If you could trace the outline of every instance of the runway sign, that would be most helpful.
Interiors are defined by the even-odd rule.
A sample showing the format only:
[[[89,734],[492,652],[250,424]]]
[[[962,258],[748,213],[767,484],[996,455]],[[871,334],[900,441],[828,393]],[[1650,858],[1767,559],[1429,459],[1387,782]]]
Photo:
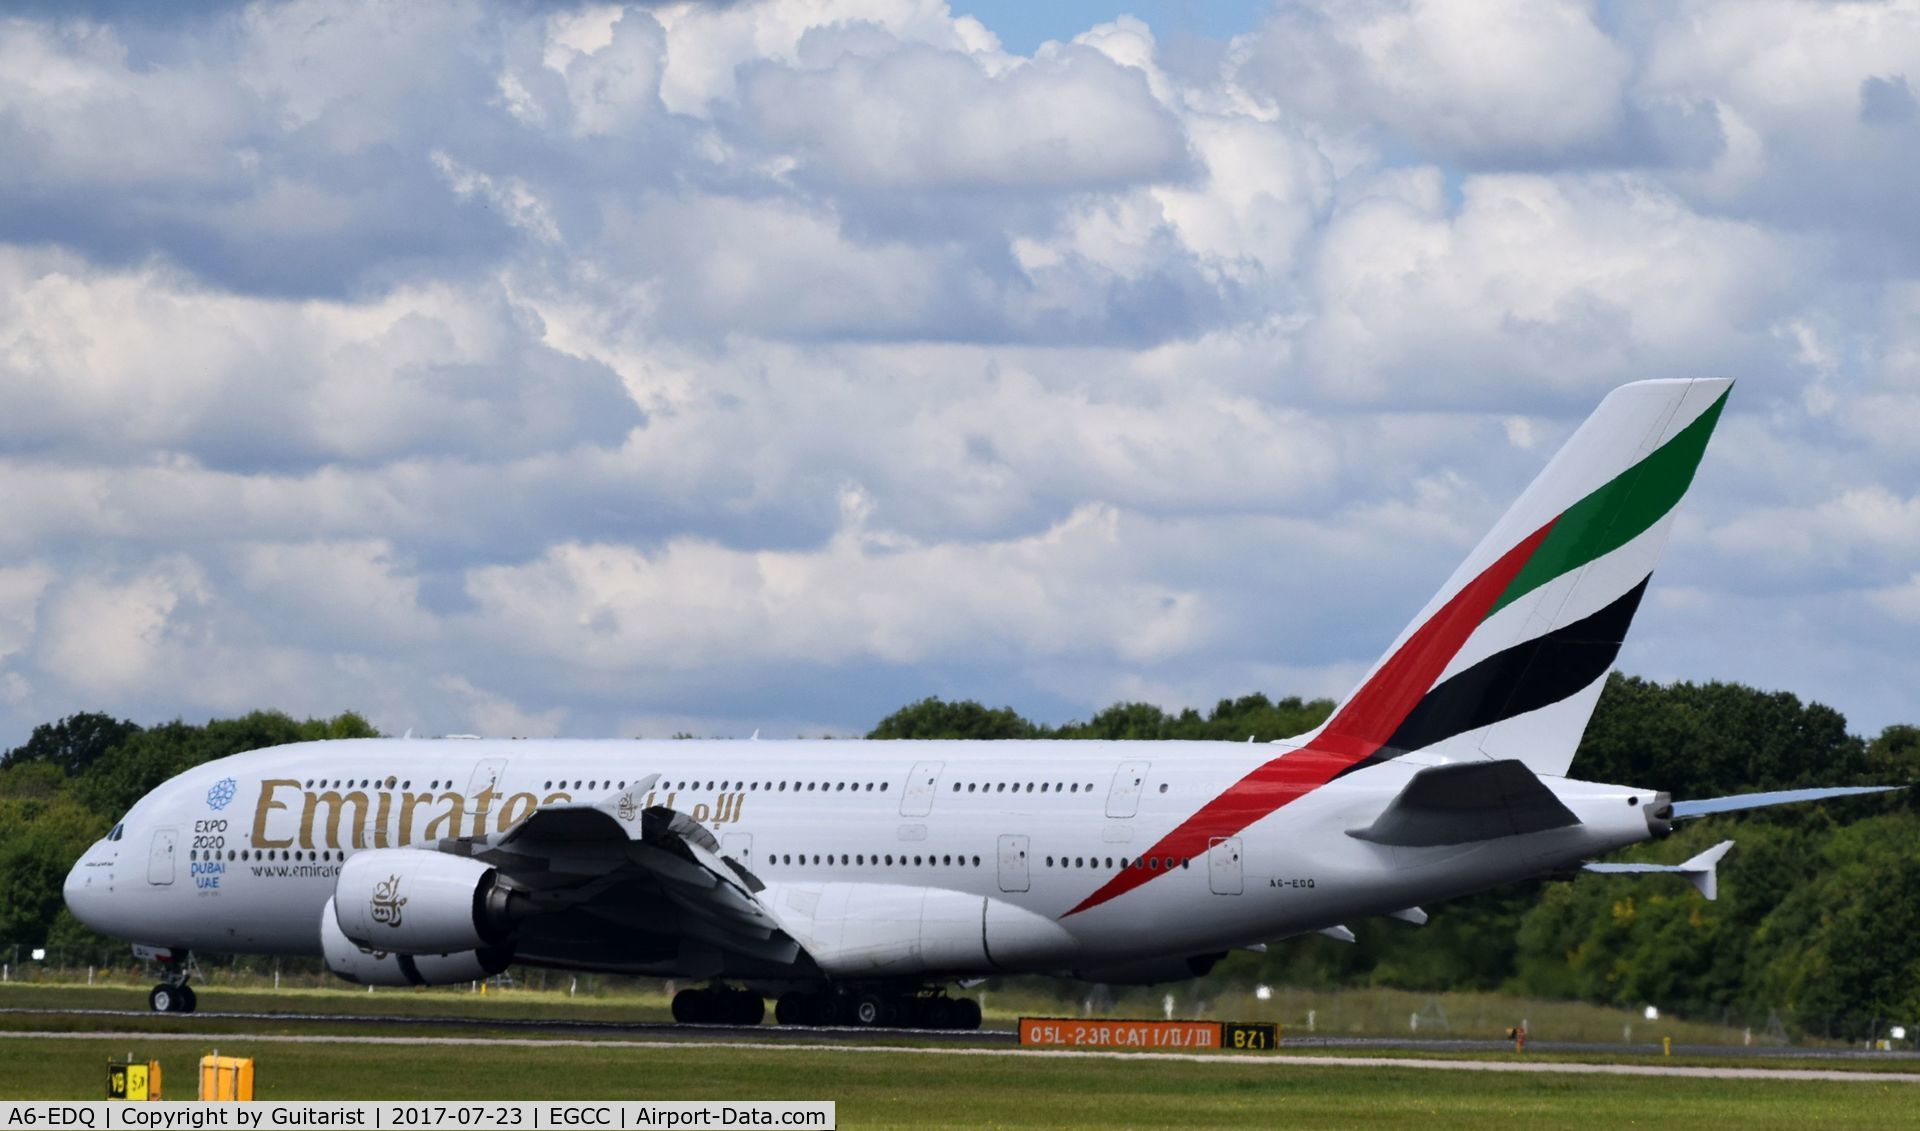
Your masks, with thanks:
[[[1277,1028],[1274,1024],[1114,1019],[1041,1018],[1021,1018],[1018,1024],[1019,1044],[1024,1047],[1061,1047],[1211,1050],[1215,1049],[1270,1050],[1277,1046]]]

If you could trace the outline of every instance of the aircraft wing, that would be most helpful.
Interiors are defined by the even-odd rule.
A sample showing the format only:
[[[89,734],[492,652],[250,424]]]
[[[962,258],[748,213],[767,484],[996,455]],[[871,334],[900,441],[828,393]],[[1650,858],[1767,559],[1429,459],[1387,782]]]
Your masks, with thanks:
[[[1408,847],[1449,845],[1523,834],[1579,824],[1578,818],[1519,760],[1501,760],[1432,766],[1419,771],[1368,827],[1349,830],[1347,835],[1379,844]]]
[[[765,886],[744,862],[727,854],[714,834],[688,815],[663,806],[644,807],[639,803],[653,785],[650,778],[608,798],[545,806],[505,833],[441,843],[442,850],[470,856],[495,867],[512,886],[525,893],[534,913],[524,921],[518,951],[525,960],[603,968],[611,955],[625,956],[622,964],[639,971],[652,962],[671,963],[680,970],[771,975],[811,965],[798,943],[785,933],[758,897]]]

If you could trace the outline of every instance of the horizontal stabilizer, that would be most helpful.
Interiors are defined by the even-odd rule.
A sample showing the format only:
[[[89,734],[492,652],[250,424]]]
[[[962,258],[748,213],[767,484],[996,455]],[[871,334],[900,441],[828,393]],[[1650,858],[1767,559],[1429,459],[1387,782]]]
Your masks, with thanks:
[[[1735,843],[1731,840],[1721,842],[1678,865],[1663,865],[1643,863],[1586,864],[1585,870],[1599,873],[1632,874],[1666,873],[1683,875],[1709,901],[1717,899],[1717,863]]]
[[[1883,792],[1907,788],[1903,786],[1872,786],[1868,787],[1828,787],[1756,793],[1673,803],[1672,819],[1679,820],[1748,809],[1824,800],[1834,798]]]
[[[1544,831],[1579,824],[1578,818],[1519,760],[1472,761],[1421,769],[1368,828],[1351,830],[1348,835],[1378,844],[1406,847],[1444,846]]]

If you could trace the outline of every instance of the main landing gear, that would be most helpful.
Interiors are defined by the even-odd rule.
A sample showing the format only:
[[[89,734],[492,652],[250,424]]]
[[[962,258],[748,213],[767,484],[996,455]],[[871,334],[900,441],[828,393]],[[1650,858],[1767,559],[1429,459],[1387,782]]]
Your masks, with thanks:
[[[888,992],[871,989],[836,987],[819,990],[792,991],[781,996],[776,1003],[775,1020],[782,1025],[825,1026],[895,1027],[970,1031],[979,1029],[983,1017],[977,1000],[949,998],[942,993]]]
[[[681,990],[672,1000],[672,1016],[679,1023],[714,1023],[747,1026],[759,1025],[765,1017],[765,1002],[761,995],[752,991],[715,985],[710,987]]]

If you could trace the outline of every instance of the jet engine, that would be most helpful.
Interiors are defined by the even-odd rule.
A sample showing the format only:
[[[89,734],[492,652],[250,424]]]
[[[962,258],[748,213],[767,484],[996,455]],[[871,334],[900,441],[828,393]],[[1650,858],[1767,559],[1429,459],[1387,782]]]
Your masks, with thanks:
[[[1167,982],[1183,981],[1205,976],[1225,953],[1211,953],[1199,955],[1162,957],[1118,964],[1114,966],[1074,971],[1076,977],[1088,981],[1112,985],[1149,985]]]
[[[505,970],[511,959],[511,949],[493,947],[443,954],[404,955],[370,950],[352,943],[341,931],[337,921],[334,902],[330,897],[321,916],[320,935],[324,960],[334,974],[356,984],[375,986],[404,986],[453,984],[492,976]]]
[[[419,849],[375,849],[353,854],[340,869],[333,898],[338,929],[353,944],[379,951],[413,955],[444,954],[498,946],[506,941],[524,910],[524,895],[501,884],[497,870],[474,859]]]

